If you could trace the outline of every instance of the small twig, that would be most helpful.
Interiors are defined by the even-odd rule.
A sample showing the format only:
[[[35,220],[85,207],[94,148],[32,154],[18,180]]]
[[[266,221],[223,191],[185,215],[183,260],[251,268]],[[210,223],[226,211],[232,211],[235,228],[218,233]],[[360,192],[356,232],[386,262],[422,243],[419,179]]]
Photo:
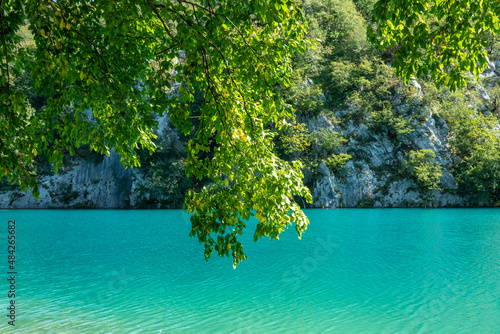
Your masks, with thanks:
[[[180,46],[182,46],[182,44],[175,38],[166,24],[163,18],[157,10],[156,7],[159,5],[156,5],[152,4],[150,0],[146,0],[149,5],[150,6],[157,17],[161,22],[164,28],[164,29],[169,36],[170,37]]]
[[[169,51],[175,47],[179,45],[177,44],[174,45],[164,50],[160,51],[154,54],[157,56],[161,54]]]

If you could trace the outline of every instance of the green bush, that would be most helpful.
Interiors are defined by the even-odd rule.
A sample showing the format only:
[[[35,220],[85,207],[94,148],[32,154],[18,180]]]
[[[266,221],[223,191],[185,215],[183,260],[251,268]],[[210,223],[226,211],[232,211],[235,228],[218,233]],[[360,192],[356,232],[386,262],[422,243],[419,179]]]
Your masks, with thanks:
[[[311,26],[320,31],[324,39],[322,42],[324,48],[329,52],[326,54],[333,58],[358,59],[367,52],[373,48],[366,40],[366,21],[357,9],[352,0],[303,0],[303,7],[307,20]]]
[[[414,131],[414,126],[411,122],[406,120],[402,115],[397,115],[390,106],[384,106],[382,110],[378,110],[372,111],[371,115],[370,124],[370,128],[376,132],[384,132],[395,137],[399,135],[403,135]]]
[[[462,98],[454,100],[446,101],[440,105],[439,115],[445,119],[450,128],[450,144],[456,155],[463,159],[473,156],[477,147],[489,142],[495,142],[496,140],[494,129],[499,119],[492,115],[486,115],[478,112],[469,106],[469,102]]]
[[[345,61],[355,67],[359,66],[359,60],[366,56],[370,57],[376,53],[375,48],[366,40],[366,31],[367,23],[352,0],[302,0],[302,5],[308,24],[308,39],[315,41],[316,47],[310,48],[303,54],[296,55],[293,62],[295,73],[289,87],[283,89],[285,100],[293,106],[297,115],[306,117],[317,116],[324,108],[324,104],[320,97],[326,87],[337,79],[331,77],[331,64],[332,60],[336,62]],[[314,86],[305,87],[304,82],[308,77],[315,82]],[[371,5],[363,3],[363,8],[367,10]],[[331,103],[337,103],[334,95]]]
[[[354,3],[367,22],[370,22],[372,14],[371,12],[373,8],[374,3],[375,4],[377,0],[353,0]]]
[[[306,77],[300,76],[297,71],[293,76],[290,85],[282,89],[282,94],[286,102],[292,105],[296,115],[307,117],[317,117],[324,108],[324,103],[321,97],[322,91],[320,87],[313,84]]]
[[[373,110],[382,109],[383,103],[388,101],[388,98],[395,93],[397,86],[402,85],[402,81],[396,76],[394,69],[385,64],[379,59],[371,59],[364,57],[359,63],[345,60],[331,62],[329,66],[329,75],[324,85],[333,103],[344,105],[355,104],[359,107],[370,111]]]
[[[462,194],[472,196],[474,204],[492,204],[500,201],[500,132],[494,128],[498,123],[498,119],[493,115],[485,115],[469,107],[468,103],[463,98],[443,102],[440,107],[440,113],[446,120],[450,128],[449,142],[454,154],[460,158],[461,162],[456,164],[456,177]]]
[[[461,167],[462,172],[458,178],[463,190],[474,196],[474,201],[479,204],[500,204],[500,140],[488,140],[484,143],[476,146],[472,155],[464,159],[464,166]]]
[[[413,130],[409,122],[393,108],[393,102],[400,104],[404,102],[411,106],[416,96],[416,89],[411,86],[405,86],[401,80],[396,76],[394,69],[385,64],[381,60],[364,58],[359,64],[345,61],[332,62],[330,66],[331,70],[329,80],[325,85],[332,103],[345,108],[349,107],[346,117],[353,120],[357,123],[367,122],[377,130],[391,131],[395,135],[405,134]]]
[[[318,147],[318,152],[320,156],[327,156],[331,154],[339,152],[343,147],[343,145],[347,143],[347,139],[345,139],[341,133],[337,132],[331,130],[326,128],[322,128],[314,133],[312,136]]]
[[[430,149],[424,149],[416,151],[410,151],[406,154],[406,158],[403,164],[403,171],[409,174],[409,175],[417,184],[422,190],[427,191],[435,189],[439,189],[440,181],[443,175],[442,170],[442,166],[438,163],[432,161],[436,156],[434,152]]]
[[[292,120],[283,132],[278,136],[279,140],[278,145],[278,150],[280,147],[284,154],[286,159],[290,160],[294,160],[299,159],[303,157],[309,153],[312,145],[312,136],[307,127],[304,123],[298,123],[294,120]]]
[[[325,165],[333,172],[336,173],[343,169],[348,161],[352,159],[352,156],[348,154],[344,153],[339,153],[341,154],[332,154],[331,156],[324,160]]]
[[[409,133],[415,129],[410,117],[408,121],[401,112],[394,108],[391,101],[394,99],[411,103],[415,96],[415,91],[414,87],[403,85],[402,81],[397,78],[393,69],[377,59],[371,60],[365,58],[358,64],[347,61],[332,62],[330,66],[331,71],[329,81],[326,85],[332,103],[348,109],[344,121],[353,120],[355,124],[366,123],[373,131],[385,133],[393,137]]]

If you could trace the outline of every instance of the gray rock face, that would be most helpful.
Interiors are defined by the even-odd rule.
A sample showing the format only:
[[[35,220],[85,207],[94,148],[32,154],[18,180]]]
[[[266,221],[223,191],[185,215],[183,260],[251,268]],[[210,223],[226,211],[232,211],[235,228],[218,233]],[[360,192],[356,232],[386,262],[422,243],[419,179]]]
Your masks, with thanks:
[[[489,103],[491,100],[491,98],[487,92],[484,87],[480,86],[477,89],[477,90],[479,93],[480,98],[486,103]]]
[[[354,124],[353,120],[341,126],[334,126],[326,118],[321,116],[307,123],[312,133],[320,128],[328,128],[334,131],[341,131],[346,138],[351,138],[346,148],[346,152],[352,155],[353,159],[347,163],[342,171],[334,175],[324,164],[320,164],[321,178],[315,181],[312,190],[314,207],[410,207],[433,206],[463,206],[467,204],[467,199],[454,194],[457,187],[454,177],[449,171],[453,164],[448,143],[448,127],[442,119],[432,114],[430,110],[424,108],[421,122],[414,120],[414,131],[398,137],[397,143],[391,140],[384,134],[376,133],[363,124]],[[401,164],[405,157],[404,153],[408,146],[413,150],[431,149],[436,155],[434,161],[442,166],[441,190],[435,190],[428,192],[422,191],[412,179],[406,178],[401,174]],[[339,118],[347,113],[340,111],[335,116]],[[412,85],[418,88],[416,80]],[[404,152],[402,146],[406,147]]]
[[[125,208],[134,207],[137,201],[137,186],[144,183],[140,169],[125,169],[121,163],[120,158],[112,149],[109,156],[104,156],[102,161],[96,163],[80,158],[72,158],[69,166],[63,167],[56,175],[39,177],[39,185],[40,199],[36,200],[30,192],[25,194],[18,190],[0,190],[0,208]],[[167,113],[161,117],[157,117],[158,127],[156,134],[164,141],[171,143],[177,150],[183,150],[183,146],[176,131],[171,128]],[[92,113],[89,109],[86,113],[88,118],[92,120]]]
[[[353,157],[340,172],[332,173],[322,161],[319,165],[320,176],[314,180],[311,190],[313,197],[313,206],[329,208],[346,207],[399,207],[466,206],[469,200],[455,194],[457,187],[454,176],[450,172],[453,162],[448,143],[448,128],[444,120],[432,114],[431,110],[423,109],[419,120],[413,119],[414,131],[398,137],[397,142],[385,133],[377,132],[363,124],[356,124],[351,120],[340,125],[323,115],[315,118],[301,119],[312,133],[324,129],[340,132],[349,140],[345,148]],[[123,208],[136,207],[140,201],[138,190],[148,183],[140,169],[126,169],[121,165],[119,156],[112,151],[110,156],[105,156],[102,161],[96,163],[79,158],[72,160],[70,166],[65,166],[57,175],[43,176],[39,179],[40,193],[40,200],[35,200],[31,194],[24,194],[19,191],[0,189],[0,208],[73,208],[78,207],[101,208]],[[407,178],[401,171],[401,164],[409,147],[413,150],[430,149],[436,153],[435,162],[442,165],[441,189],[427,192],[423,192],[411,178]],[[177,150],[182,152],[184,145],[180,139],[177,131],[170,125],[167,113],[157,119],[158,124],[157,135]],[[491,63],[485,75],[496,74],[500,69],[500,61],[495,64]],[[345,117],[349,110],[336,111],[335,118]],[[412,85],[421,92],[418,82],[412,81]],[[480,87],[479,91],[484,90],[483,99],[489,98],[485,89]],[[398,105],[399,110],[404,110],[408,106]],[[313,82],[304,82],[309,86]],[[410,120],[409,114],[405,119]],[[90,110],[88,117],[92,116]]]
[[[0,208],[133,208],[138,202],[138,187],[145,183],[140,168],[130,169],[125,169],[121,163],[120,158],[112,149],[109,156],[104,156],[102,161],[96,163],[80,158],[72,158],[69,166],[63,167],[56,175],[39,177],[39,185],[40,199],[36,200],[29,191],[25,194],[18,190],[0,190]],[[157,115],[156,119],[158,126],[155,133],[163,144],[169,144],[179,151],[184,151],[184,144],[180,141],[178,133],[171,125],[166,111],[161,117]],[[180,84],[176,82],[170,92],[170,96],[178,95]],[[94,121],[92,110],[88,109],[84,113],[88,120]],[[178,57],[185,57],[184,53],[180,52]]]
[[[384,204],[388,204],[385,206],[391,206],[396,207],[405,206],[405,204],[418,203],[421,199],[419,192],[414,190],[417,188],[414,182],[408,179],[402,179],[404,180],[392,182],[389,186],[389,193],[383,200]]]
[[[318,182],[312,193],[314,200],[314,206],[319,207],[327,207],[334,208],[340,206],[340,202],[341,196],[337,192],[335,188],[335,176],[330,173],[330,172],[322,161],[319,166],[319,167],[324,174],[324,176],[320,183]]]
[[[447,136],[448,134],[448,127],[442,119],[438,118],[438,122],[430,111],[424,123],[417,125],[414,131],[404,136],[403,141],[406,144],[414,146],[415,150],[432,149],[436,155],[436,161],[446,167],[451,167],[452,161],[449,152],[449,148]]]
[[[41,177],[39,181],[40,200],[36,200],[31,193],[23,194],[18,191],[9,191],[0,193],[0,208],[67,208],[71,207],[106,208],[125,208],[129,207],[132,184],[132,177],[130,169],[126,169],[121,165],[119,156],[111,150],[110,156],[105,156],[102,162],[96,164],[80,159],[73,161],[71,166],[63,167],[57,175]]]

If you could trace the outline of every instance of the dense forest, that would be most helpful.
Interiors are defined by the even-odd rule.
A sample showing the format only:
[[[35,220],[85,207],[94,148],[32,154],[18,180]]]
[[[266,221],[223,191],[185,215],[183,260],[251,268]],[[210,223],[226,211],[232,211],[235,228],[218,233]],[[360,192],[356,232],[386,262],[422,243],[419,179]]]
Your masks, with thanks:
[[[489,65],[477,81],[471,73],[466,88],[455,91],[436,86],[428,76],[405,85],[391,65],[394,61],[394,50],[379,51],[367,39],[366,30],[375,0],[304,0],[302,6],[309,25],[308,38],[315,43],[315,47],[295,56],[293,77],[289,86],[277,88],[296,114],[283,129],[273,129],[276,155],[288,161],[300,160],[304,167],[305,183],[313,193],[313,207],[425,207],[448,206],[500,206],[500,37],[487,35]],[[88,145],[81,146],[74,152],[65,152],[63,168],[54,176],[52,164],[42,155],[37,157],[37,171],[41,188],[40,202],[22,193],[16,185],[12,185],[4,178],[0,185],[0,207],[62,207],[85,208],[100,207],[181,208],[187,189],[203,187],[208,181],[189,178],[185,175],[186,160],[185,143],[191,138],[174,130],[167,117],[160,117],[156,152],[151,155],[146,151],[139,151],[141,167],[129,171],[122,168],[113,154],[109,157],[92,151]],[[32,87],[32,73],[25,71],[12,79],[12,84],[27,95],[26,104],[32,116],[44,109],[50,97],[41,95]],[[22,29],[23,43],[29,47],[36,47],[26,24]],[[202,102],[202,91],[190,105],[194,111]],[[297,199],[305,207],[310,205]]]

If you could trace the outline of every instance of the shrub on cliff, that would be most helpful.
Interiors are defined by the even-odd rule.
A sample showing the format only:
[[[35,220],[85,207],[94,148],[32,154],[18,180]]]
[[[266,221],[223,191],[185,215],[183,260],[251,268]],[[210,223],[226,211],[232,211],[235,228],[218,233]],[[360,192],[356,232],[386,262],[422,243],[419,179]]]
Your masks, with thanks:
[[[416,151],[413,150],[406,153],[406,158],[403,163],[403,171],[409,174],[411,178],[415,181],[420,188],[426,192],[435,189],[439,189],[441,177],[443,176],[441,164],[433,161],[436,157],[435,153],[430,149],[424,149]]]
[[[465,99],[455,99],[451,101],[444,101],[441,106],[440,113],[446,120],[450,128],[450,145],[453,151],[460,159],[456,164],[456,175],[462,194],[471,195],[475,204],[491,204],[500,202],[500,132],[496,128],[499,120],[492,114],[486,115],[470,107]]]

